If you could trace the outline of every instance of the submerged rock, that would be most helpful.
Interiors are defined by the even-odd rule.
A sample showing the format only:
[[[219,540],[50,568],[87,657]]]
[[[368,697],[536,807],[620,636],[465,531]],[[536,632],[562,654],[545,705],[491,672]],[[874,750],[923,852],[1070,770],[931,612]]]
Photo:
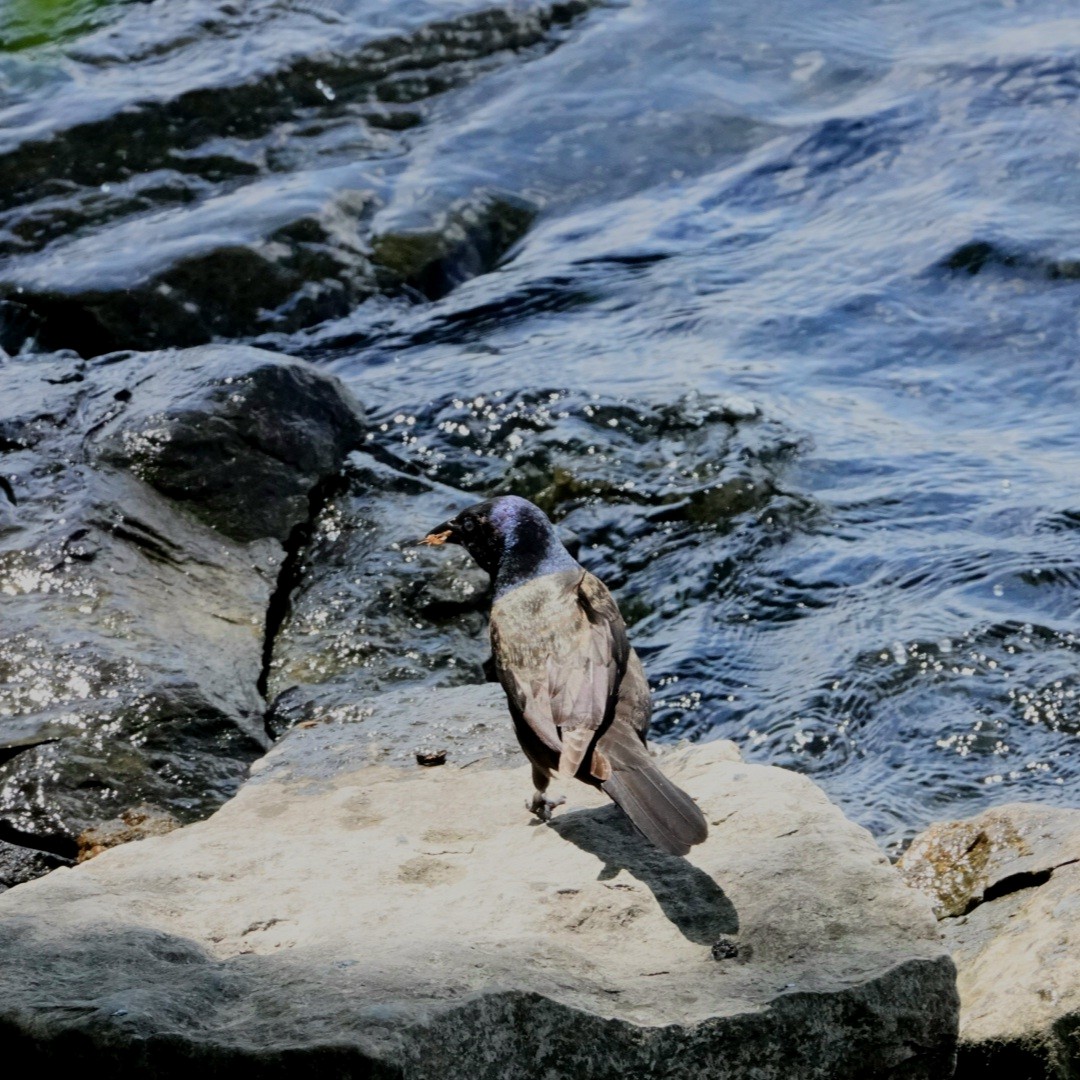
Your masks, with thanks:
[[[917,837],[898,865],[908,882],[931,896],[957,965],[961,1000],[960,1051],[956,1080],[972,1080],[1001,1071],[1018,1077],[1075,1077],[1080,1071],[1080,811],[1032,804],[1009,804],[963,821],[936,823]]]
[[[0,346],[13,353],[30,339],[44,349],[73,348],[88,357],[127,347],[149,349],[299,330],[344,315],[378,292],[438,295],[494,265],[530,224],[536,208],[520,197],[480,191],[424,222],[373,224],[372,215],[390,196],[417,129],[444,96],[509,63],[548,51],[593,5],[592,0],[457,6],[449,18],[444,4],[412,5],[371,21],[320,9],[317,13],[263,4],[245,15],[244,55],[218,41],[217,27],[235,23],[237,12],[220,0],[221,12],[204,12],[193,25],[187,12],[128,13],[117,31],[82,42],[66,77],[8,105],[0,144]],[[145,61],[155,55],[155,90],[148,93]]]
[[[264,187],[219,197],[204,213],[204,220],[170,212],[158,214],[156,244],[145,248],[139,241],[147,226],[144,220],[114,226],[110,239],[87,244],[75,239],[61,255],[45,255],[0,311],[0,340],[34,339],[43,348],[73,347],[88,357],[127,347],[195,346],[217,337],[240,337],[271,330],[287,331],[344,314],[376,290],[367,250],[370,212],[376,201],[372,191],[348,189],[331,193],[312,193],[306,205],[293,209],[276,188]],[[263,234],[222,227],[222,220],[252,213],[264,207]],[[128,264],[101,266],[101,250],[112,251],[117,247],[132,253]]]
[[[463,200],[424,224],[399,219],[391,229],[383,222],[384,231],[373,239],[372,252],[379,279],[385,288],[394,289],[403,284],[415,289],[428,299],[438,299],[468,279],[489,271],[525,233],[538,212],[538,207],[519,197],[479,191],[472,199]]]
[[[286,551],[281,541],[310,514],[309,492],[338,467],[349,443],[360,436],[358,407],[337,381],[293,360],[249,348],[209,347],[197,350],[111,357],[90,364],[68,357],[21,359],[0,365],[0,462],[7,513],[0,531],[0,593],[5,611],[0,636],[0,839],[70,860],[80,852],[80,836],[142,803],[182,822],[207,814],[236,789],[250,761],[268,746],[261,693],[265,626]]]
[[[428,694],[423,701],[373,699],[384,735],[369,741],[367,723],[321,723],[291,732],[258,767],[252,780],[208,821],[124,848],[10,891],[0,898],[0,1027],[10,1050],[54,1067],[120,1062],[122,1075],[227,1068],[255,1077],[318,1066],[375,1076],[502,1078],[507,1076],[784,1078],[943,1077],[951,1070],[957,1010],[953,970],[926,903],[903,885],[866,832],[847,821],[809,780],[784,770],[743,764],[730,744],[720,742],[667,753],[663,767],[702,803],[712,835],[685,860],[652,849],[598,793],[576,784],[567,790],[571,804],[547,827],[532,822],[523,804],[530,787],[528,766],[498,764],[513,740],[501,690],[471,687]],[[450,729],[481,723],[494,761],[477,761],[451,748],[441,768],[372,763],[371,746],[400,731],[436,727],[441,745]]]
[[[1077,279],[1080,275],[1080,260],[1066,257],[1054,257],[1038,251],[1022,250],[1019,244],[979,239],[966,243],[958,247],[938,264],[941,269],[975,276],[991,268],[1015,276],[1041,277],[1051,281]]]
[[[535,216],[537,208],[521,198],[482,191],[420,225],[413,219],[380,223],[372,217],[380,199],[368,188],[314,192],[283,218],[281,192],[274,184],[221,197],[200,219],[174,213],[159,215],[159,245],[142,250],[138,240],[147,230],[144,219],[116,226],[109,240],[72,241],[65,252],[47,254],[9,285],[0,279],[0,346],[6,341],[13,352],[29,339],[46,348],[73,347],[88,357],[131,346],[149,350],[169,345],[197,345],[215,338],[285,333],[343,316],[377,293],[438,298],[468,279],[491,270],[525,232]],[[222,233],[221,220],[251,214],[264,205],[261,235]],[[126,268],[100,266],[101,251],[117,247],[139,251]],[[341,183],[362,183],[365,177],[344,171]]]

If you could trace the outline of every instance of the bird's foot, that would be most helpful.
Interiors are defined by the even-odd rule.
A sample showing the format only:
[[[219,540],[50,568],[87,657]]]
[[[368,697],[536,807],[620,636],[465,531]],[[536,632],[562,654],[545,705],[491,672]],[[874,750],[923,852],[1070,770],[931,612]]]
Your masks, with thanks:
[[[555,799],[550,798],[540,791],[535,791],[531,801],[526,803],[526,808],[544,822],[550,821],[555,808],[566,803],[566,796],[561,796]]]

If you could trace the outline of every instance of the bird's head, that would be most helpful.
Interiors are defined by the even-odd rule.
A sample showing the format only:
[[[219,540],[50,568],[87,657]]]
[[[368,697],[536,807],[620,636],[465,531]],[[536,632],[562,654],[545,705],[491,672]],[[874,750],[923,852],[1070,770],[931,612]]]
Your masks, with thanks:
[[[420,543],[435,546],[451,543],[464,546],[480,567],[497,580],[497,591],[503,591],[528,577],[554,569],[577,565],[563,546],[547,516],[534,504],[519,496],[501,496],[466,508],[455,517],[435,527]]]

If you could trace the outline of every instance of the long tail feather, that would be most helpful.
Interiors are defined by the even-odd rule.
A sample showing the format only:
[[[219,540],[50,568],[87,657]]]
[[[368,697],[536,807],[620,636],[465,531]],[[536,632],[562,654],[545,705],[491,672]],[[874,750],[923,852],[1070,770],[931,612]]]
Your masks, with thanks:
[[[704,815],[692,799],[663,775],[655,765],[648,761],[627,769],[615,768],[610,778],[600,786],[626,814],[637,829],[657,847],[673,855],[686,855],[691,846],[706,840],[708,830]]]

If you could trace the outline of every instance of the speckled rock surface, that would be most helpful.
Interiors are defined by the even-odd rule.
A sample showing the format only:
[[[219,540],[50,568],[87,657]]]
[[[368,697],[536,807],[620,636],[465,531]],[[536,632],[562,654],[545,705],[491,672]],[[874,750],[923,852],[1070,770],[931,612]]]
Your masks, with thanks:
[[[666,752],[663,768],[700,801],[711,823],[711,837],[684,860],[650,848],[600,794],[576,784],[550,827],[533,823],[523,806],[530,789],[527,766],[505,767],[511,733],[498,687],[470,687],[381,703],[358,722],[331,721],[294,730],[262,761],[240,793],[207,821],[108,851],[87,863],[12,889],[0,897],[0,1026],[7,1049],[48,1067],[108,1067],[114,1075],[189,1076],[191,1068],[246,1076],[289,1075],[294,1068],[379,1077],[687,1077],[748,1078],[945,1077],[951,1069],[957,1011],[954,972],[927,902],[903,884],[865,831],[849,823],[810,780],[784,770],[743,764],[731,744],[719,742]],[[449,748],[447,765],[425,769],[407,760],[415,740],[432,733]]]
[[[964,821],[937,823],[916,838],[899,865],[907,881],[931,896],[956,963],[962,1004],[958,1080],[974,1080],[997,1068],[1016,1078],[1073,1077],[1080,1075],[1080,811],[1030,804],[1009,804]]]

